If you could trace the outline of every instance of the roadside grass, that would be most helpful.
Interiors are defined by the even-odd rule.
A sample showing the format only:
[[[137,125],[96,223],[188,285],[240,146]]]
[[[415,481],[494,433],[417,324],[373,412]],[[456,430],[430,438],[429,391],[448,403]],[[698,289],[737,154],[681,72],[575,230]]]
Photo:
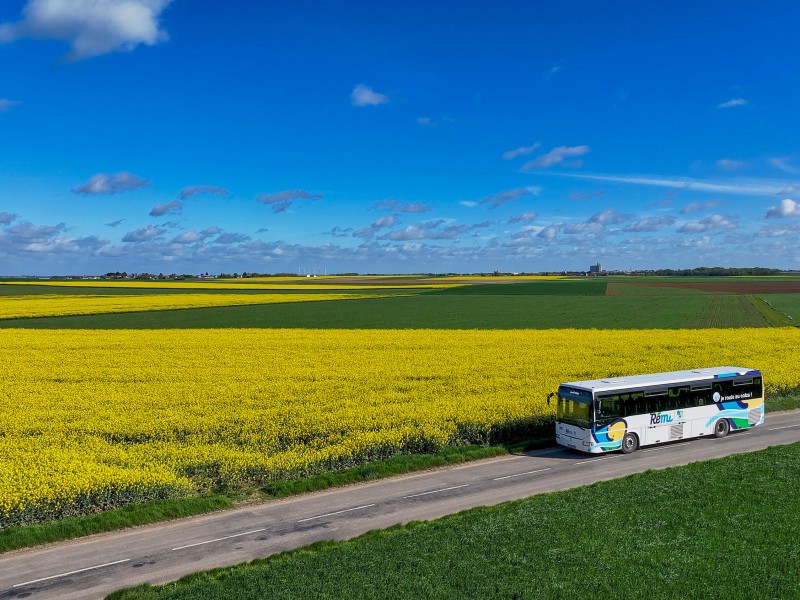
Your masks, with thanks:
[[[491,507],[476,508],[444,518],[375,531],[345,542],[323,542],[242,565],[195,574],[161,587],[142,586],[109,595],[112,600],[288,598],[575,598],[587,595],[615,598],[788,598],[800,595],[800,545],[800,443],[662,470],[652,471],[556,493],[544,494]]]
[[[338,471],[319,474],[308,478],[273,482],[265,486],[254,486],[216,491],[211,495],[163,500],[106,511],[97,514],[26,526],[0,529],[0,553],[95,534],[201,514],[233,507],[240,503],[275,499],[435,468],[552,446],[556,443],[552,422],[545,422],[528,430],[526,437],[512,440],[502,444],[482,446],[445,447],[435,453],[402,455]],[[800,395],[768,397],[767,412],[782,411],[800,408]]]
[[[388,294],[384,297],[368,299],[350,299],[346,302],[285,303],[108,314],[10,319],[0,320],[0,328],[16,327],[36,329],[151,329],[206,328],[427,329],[548,329],[552,328],[605,329],[671,329],[715,326],[714,318],[728,327],[753,326],[757,320],[764,327],[765,321],[749,303],[741,310],[737,306],[711,313],[708,305],[717,296],[708,294],[665,295],[661,296],[545,295],[447,295],[424,292],[400,296]],[[497,285],[507,290],[521,284]],[[738,296],[728,295],[735,303]],[[530,284],[543,285],[551,282]]]
[[[187,517],[232,507],[234,503],[230,497],[217,494],[197,497],[168,499],[133,505],[96,514],[70,518],[40,524],[0,529],[0,552],[4,552],[94,534],[112,531],[134,526]]]

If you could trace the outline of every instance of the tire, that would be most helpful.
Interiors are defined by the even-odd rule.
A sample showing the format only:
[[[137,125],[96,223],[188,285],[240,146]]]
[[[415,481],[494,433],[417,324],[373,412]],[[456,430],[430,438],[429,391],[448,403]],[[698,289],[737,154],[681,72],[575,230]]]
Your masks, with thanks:
[[[626,454],[630,454],[636,451],[639,445],[637,436],[633,433],[627,432],[623,438],[621,448],[622,453]]]
[[[714,438],[723,438],[727,436],[730,430],[730,425],[727,419],[721,418],[715,423],[714,428]]]

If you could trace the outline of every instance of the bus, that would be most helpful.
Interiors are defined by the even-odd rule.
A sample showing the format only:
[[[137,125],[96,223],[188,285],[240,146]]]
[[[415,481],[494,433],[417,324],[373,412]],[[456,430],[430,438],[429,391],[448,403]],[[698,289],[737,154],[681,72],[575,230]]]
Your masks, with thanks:
[[[707,368],[563,383],[547,399],[557,396],[556,419],[556,440],[558,444],[587,453],[602,453],[618,450],[628,455],[643,446],[705,436],[723,438],[732,430],[747,429],[764,423],[764,390],[761,370],[738,367],[713,367]]]

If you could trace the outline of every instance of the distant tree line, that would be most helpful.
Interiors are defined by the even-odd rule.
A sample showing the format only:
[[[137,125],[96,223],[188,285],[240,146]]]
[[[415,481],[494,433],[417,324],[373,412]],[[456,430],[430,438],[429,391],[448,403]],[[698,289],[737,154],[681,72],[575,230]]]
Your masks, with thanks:
[[[646,274],[665,276],[691,276],[695,277],[722,276],[762,276],[779,275],[783,272],[778,269],[758,267],[732,268],[716,267],[698,267],[690,269],[663,269],[647,271]]]

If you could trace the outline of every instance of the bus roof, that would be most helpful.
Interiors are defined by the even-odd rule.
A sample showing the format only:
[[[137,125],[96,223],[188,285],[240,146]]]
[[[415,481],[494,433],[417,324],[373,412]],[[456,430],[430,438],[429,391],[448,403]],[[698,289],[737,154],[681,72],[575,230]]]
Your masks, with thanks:
[[[561,386],[565,386],[597,392],[610,391],[660,385],[667,385],[697,381],[706,381],[710,379],[719,379],[737,376],[761,376],[761,371],[742,367],[723,366],[716,367],[638,375],[626,377],[608,377],[610,378],[561,383]]]

